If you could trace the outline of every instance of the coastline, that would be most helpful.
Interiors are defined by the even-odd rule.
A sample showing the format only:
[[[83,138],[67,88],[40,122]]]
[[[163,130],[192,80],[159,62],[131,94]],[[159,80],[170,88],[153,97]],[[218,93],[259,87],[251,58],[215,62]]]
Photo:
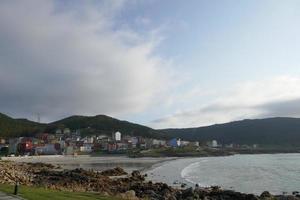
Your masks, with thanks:
[[[153,157],[133,158],[129,158],[131,157],[116,155],[118,156],[96,156],[82,155],[74,156],[54,155],[49,156],[38,156],[16,157],[2,157],[1,159],[5,161],[11,161],[19,163],[42,163],[58,165],[65,169],[71,169],[82,168],[87,170],[92,169],[99,171],[113,168],[118,167],[122,168],[129,173],[135,170],[138,170],[144,172],[151,169],[155,166],[159,166],[163,163],[177,159],[177,157]]]
[[[5,160],[16,161],[14,162],[0,162],[4,167],[0,170],[6,178],[6,183],[12,184],[15,178],[11,179],[11,174],[17,173],[19,178],[23,180],[22,185],[33,186],[43,185],[43,187],[56,190],[96,192],[112,195],[119,195],[132,194],[135,199],[154,197],[154,199],[185,199],[189,197],[194,197],[194,199],[200,199],[197,197],[207,197],[212,200],[216,200],[220,198],[224,199],[249,200],[266,199],[266,197],[273,199],[285,199],[287,196],[289,199],[300,200],[298,194],[288,195],[273,195],[268,192],[264,192],[261,194],[236,192],[240,190],[234,190],[223,189],[217,186],[205,187],[201,187],[186,185],[182,187],[181,182],[176,185],[167,183],[162,180],[152,180],[148,173],[149,171],[159,169],[161,166],[171,173],[174,168],[181,167],[175,164],[180,163],[181,159],[185,161],[182,166],[195,159],[195,157],[183,158],[144,158],[149,161],[139,158],[124,158],[124,156],[96,157],[92,159],[98,159],[99,163],[109,161],[117,166],[121,161],[129,163],[136,163],[147,164],[151,163],[151,166],[142,170],[142,173],[138,172],[129,173],[125,176],[115,175],[99,175],[99,172],[86,169],[67,169],[63,167],[58,170],[53,163],[47,164],[37,162],[43,160],[49,162],[53,161],[60,162],[64,159],[64,163],[76,160],[86,161],[89,156],[79,156],[74,158],[69,156],[38,156],[34,158],[22,157],[13,157]],[[15,167],[19,169],[15,171],[10,170]],[[171,178],[175,182],[175,175]],[[5,167],[5,165],[12,166],[14,167]],[[28,170],[30,175],[28,178]],[[117,171],[114,168],[112,171]],[[148,176],[144,175],[146,172]],[[29,160],[32,162],[27,162]],[[201,158],[205,159],[206,157]]]
[[[136,200],[148,199],[163,200],[180,200],[191,199],[198,200],[202,199],[213,200],[282,200],[300,200],[299,192],[292,195],[273,195],[266,191],[259,195],[238,192],[231,190],[225,190],[216,186],[204,188],[195,186],[195,188],[190,187],[176,188],[162,182],[154,182],[147,180],[145,175],[137,171],[135,171],[129,174],[120,168],[97,172],[90,170],[79,169],[69,170],[59,170],[55,165],[39,163],[30,163],[3,161],[0,161],[0,174],[2,178],[0,181],[1,184],[14,185],[16,180],[23,186],[33,188],[42,188],[47,191],[58,192],[63,191],[76,193],[77,192],[83,192],[87,194],[95,194],[95,193],[109,197],[118,197],[119,199]]]

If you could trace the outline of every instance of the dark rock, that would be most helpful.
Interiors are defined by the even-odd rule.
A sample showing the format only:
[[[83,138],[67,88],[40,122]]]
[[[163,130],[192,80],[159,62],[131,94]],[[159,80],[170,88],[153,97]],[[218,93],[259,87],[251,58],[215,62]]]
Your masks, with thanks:
[[[279,195],[281,196],[275,198],[278,200],[298,200],[300,199],[296,197],[291,195]]]
[[[194,191],[192,187],[188,188],[184,190],[183,190],[181,195],[183,199],[185,199],[189,197],[193,197],[194,195]]]
[[[253,194],[248,194],[245,196],[245,200],[259,200],[259,198]]]
[[[268,191],[264,191],[260,196],[262,198],[271,198],[272,196]]]
[[[106,176],[116,176],[127,175],[127,171],[126,173],[125,170],[119,167],[117,167],[113,169],[109,169],[101,172],[100,174]]]

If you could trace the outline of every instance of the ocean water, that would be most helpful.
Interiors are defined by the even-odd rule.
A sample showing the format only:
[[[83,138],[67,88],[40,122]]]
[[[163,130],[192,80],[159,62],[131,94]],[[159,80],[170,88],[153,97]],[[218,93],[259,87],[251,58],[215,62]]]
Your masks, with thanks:
[[[167,162],[153,168],[147,171],[149,178],[155,181],[161,181],[173,185],[176,183],[185,183],[191,186],[195,186],[196,183],[202,186],[207,186],[218,185],[225,189],[230,189],[241,192],[248,193],[260,194],[264,191],[269,191],[274,194],[281,194],[284,192],[291,193],[294,191],[300,191],[300,154],[261,154],[259,155],[238,155],[223,157],[188,158]]]

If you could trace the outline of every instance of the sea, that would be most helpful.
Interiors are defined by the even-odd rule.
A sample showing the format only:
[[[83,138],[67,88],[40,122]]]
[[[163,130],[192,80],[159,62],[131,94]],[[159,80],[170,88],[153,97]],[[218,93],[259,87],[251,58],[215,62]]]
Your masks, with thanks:
[[[294,154],[266,154],[244,155],[237,155],[222,157],[185,158],[161,163],[146,171],[149,179],[154,181],[163,182],[171,185],[178,186],[184,183],[188,186],[194,186],[197,184],[204,187],[211,186],[219,186],[224,189],[228,189],[246,193],[260,194],[264,191],[268,191],[274,194],[289,194],[295,191],[300,191],[300,156],[299,152]]]

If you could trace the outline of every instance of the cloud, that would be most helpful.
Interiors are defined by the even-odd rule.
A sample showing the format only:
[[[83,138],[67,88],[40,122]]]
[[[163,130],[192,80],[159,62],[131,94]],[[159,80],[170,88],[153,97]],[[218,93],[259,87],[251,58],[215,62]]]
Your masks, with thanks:
[[[159,119],[155,120],[151,123],[152,126],[157,128],[176,127],[189,127],[204,126],[219,123],[223,123],[236,120],[240,120],[248,118],[284,117],[300,117],[300,77],[285,76],[281,76],[263,80],[242,83],[225,91],[216,91],[211,93],[218,94],[208,98],[210,100],[199,105],[193,105],[194,109],[187,109]],[[194,101],[200,96],[195,95],[190,101],[196,102]],[[190,92],[187,92],[188,97],[190,97]],[[203,98],[202,94],[199,98]]]
[[[1,1],[0,6],[0,111],[14,116],[31,118],[33,114],[40,113],[44,121],[57,119],[72,114],[106,114],[118,116],[142,111],[157,101],[160,93],[166,89],[169,79],[166,70],[168,62],[155,54],[155,50],[160,39],[159,37],[141,35],[128,28],[118,28],[115,16],[125,5],[125,1],[105,1],[98,3],[87,4],[79,1],[79,6],[57,5],[55,1]]]

